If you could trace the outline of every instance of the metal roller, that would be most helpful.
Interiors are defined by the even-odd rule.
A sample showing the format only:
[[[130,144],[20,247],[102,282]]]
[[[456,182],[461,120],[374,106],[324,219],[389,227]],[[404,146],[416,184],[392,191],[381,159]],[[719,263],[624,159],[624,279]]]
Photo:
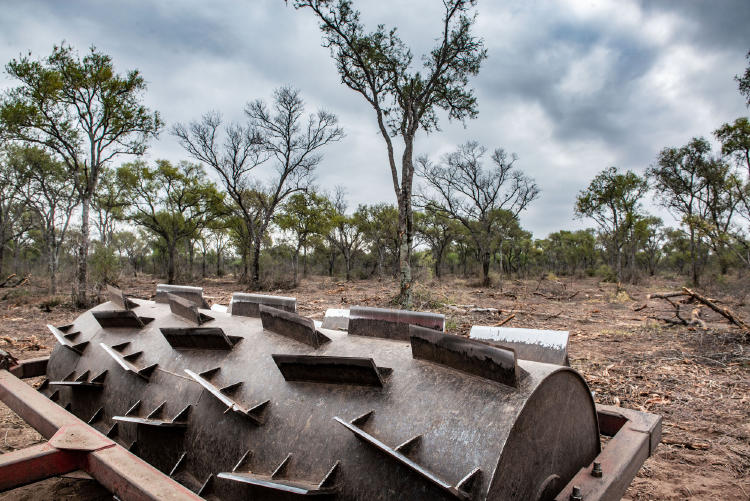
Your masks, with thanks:
[[[518,359],[514,350],[451,335],[421,326],[429,316],[400,314],[405,326],[378,333],[378,322],[361,335],[317,328],[310,320],[270,306],[258,306],[261,319],[204,309],[203,298],[163,292],[166,303],[132,299],[110,290],[112,300],[83,314],[70,326],[51,328],[59,342],[47,365],[48,382],[42,391],[78,417],[206,499],[296,499],[311,496],[343,500],[444,499],[479,500],[552,500],[601,453],[597,410],[583,377],[569,367]],[[352,322],[366,314],[382,322],[394,317],[382,311],[352,308]]]

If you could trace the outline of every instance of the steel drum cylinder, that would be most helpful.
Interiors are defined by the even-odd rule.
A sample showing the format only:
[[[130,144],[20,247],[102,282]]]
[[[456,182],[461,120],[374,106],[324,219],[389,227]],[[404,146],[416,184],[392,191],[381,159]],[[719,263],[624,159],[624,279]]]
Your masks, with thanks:
[[[313,333],[321,343],[309,343],[263,328],[262,319],[204,310],[196,323],[172,312],[170,305],[138,299],[128,315],[136,314],[146,325],[123,327],[128,321],[106,319],[122,308],[109,302],[86,312],[56,334],[66,336],[51,354],[44,393],[164,472],[209,499],[298,499],[309,496],[345,500],[446,499],[501,500],[551,499],[583,465],[589,464],[600,451],[597,417],[591,394],[580,374],[568,367],[518,360],[519,381],[515,387],[432,361],[414,358],[410,342],[326,330]],[[311,362],[325,361],[324,377],[314,382],[304,376],[319,370]]]

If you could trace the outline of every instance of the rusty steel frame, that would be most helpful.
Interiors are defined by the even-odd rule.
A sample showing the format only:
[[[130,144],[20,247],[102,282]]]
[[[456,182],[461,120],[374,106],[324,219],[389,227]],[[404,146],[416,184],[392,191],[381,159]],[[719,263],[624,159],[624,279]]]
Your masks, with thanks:
[[[0,491],[16,487],[79,469],[87,472],[103,486],[123,501],[176,500],[201,500],[202,498],[100,433],[16,377],[14,372],[31,377],[42,374],[36,372],[43,364],[38,361],[33,364],[18,364],[9,371],[0,370],[0,400],[46,438],[48,442],[17,451],[0,455]]]
[[[15,365],[9,368],[9,372],[18,378],[23,379],[46,375],[48,360],[49,362],[49,356],[45,357],[34,358],[20,361]]]
[[[591,464],[583,467],[556,497],[554,501],[568,501],[576,498],[571,495],[575,488],[583,501],[613,501],[621,498],[647,458],[653,454],[661,439],[662,416],[618,407],[596,404],[600,434],[611,438]],[[598,475],[594,473],[594,464],[599,464],[601,469]]]

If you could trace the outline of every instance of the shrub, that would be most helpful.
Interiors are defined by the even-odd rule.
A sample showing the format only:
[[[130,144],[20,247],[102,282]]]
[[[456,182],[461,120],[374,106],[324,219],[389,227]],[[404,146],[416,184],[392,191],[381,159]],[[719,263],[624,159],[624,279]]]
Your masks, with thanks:
[[[596,271],[596,275],[604,282],[617,283],[617,276],[612,267],[606,264],[603,264],[598,267]]]
[[[93,253],[90,258],[90,265],[91,277],[96,289],[98,289],[108,284],[116,284],[122,269],[122,264],[119,258],[115,253],[113,249],[103,246],[97,242]]]

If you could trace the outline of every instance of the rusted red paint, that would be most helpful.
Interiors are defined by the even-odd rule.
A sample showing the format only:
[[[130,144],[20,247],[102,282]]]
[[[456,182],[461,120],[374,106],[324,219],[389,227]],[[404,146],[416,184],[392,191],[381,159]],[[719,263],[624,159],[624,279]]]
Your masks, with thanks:
[[[38,445],[0,455],[0,491],[28,484],[54,476],[71,472],[80,468],[82,461],[82,454],[74,451],[67,451],[56,449],[48,443]]]
[[[612,501],[621,499],[631,482],[646,459],[652,455],[661,438],[661,416],[612,406],[597,405],[597,411],[601,433],[612,437],[600,453],[591,464],[581,469],[578,473],[555,498],[556,501],[568,501],[574,488],[578,486],[584,501]],[[593,462],[601,463],[602,476],[599,477],[592,475]]]
[[[24,383],[8,371],[0,371],[0,399],[51,442],[0,455],[0,491],[20,486],[50,477],[81,469],[86,471],[107,489],[124,501],[187,500],[198,501],[202,498],[114,442]]]
[[[20,361],[14,366],[9,369],[12,374],[18,378],[23,378],[21,379],[36,377],[45,375],[49,359],[48,355],[47,357],[39,357]]]

